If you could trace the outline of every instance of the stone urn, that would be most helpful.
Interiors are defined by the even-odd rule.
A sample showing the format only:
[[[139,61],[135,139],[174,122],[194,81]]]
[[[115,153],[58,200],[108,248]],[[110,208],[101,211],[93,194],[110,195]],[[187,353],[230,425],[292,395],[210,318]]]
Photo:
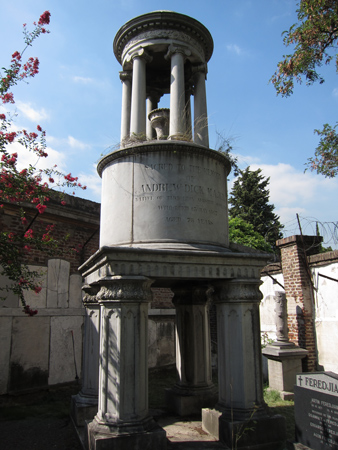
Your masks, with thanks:
[[[151,111],[148,116],[148,118],[151,122],[152,127],[156,130],[157,140],[162,140],[167,139],[169,132],[169,121],[170,109],[168,108],[159,108],[161,109],[156,109]]]

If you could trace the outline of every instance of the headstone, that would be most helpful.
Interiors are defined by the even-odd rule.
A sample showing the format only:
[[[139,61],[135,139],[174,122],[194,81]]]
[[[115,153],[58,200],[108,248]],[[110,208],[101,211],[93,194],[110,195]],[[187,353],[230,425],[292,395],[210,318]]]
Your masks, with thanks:
[[[318,373],[306,373],[298,374],[294,392],[295,396],[295,418],[296,430],[295,435],[296,441],[304,445],[313,450],[338,450],[338,375],[331,372],[322,372]]]

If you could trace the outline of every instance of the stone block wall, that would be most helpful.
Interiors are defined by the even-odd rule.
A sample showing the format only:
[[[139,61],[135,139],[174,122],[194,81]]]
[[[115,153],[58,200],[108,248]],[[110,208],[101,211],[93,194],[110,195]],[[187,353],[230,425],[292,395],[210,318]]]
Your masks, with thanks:
[[[61,245],[57,254],[51,258],[34,248],[27,254],[25,262],[35,271],[39,272],[42,289],[39,294],[29,291],[25,292],[25,299],[32,309],[38,309],[38,314],[32,317],[26,316],[23,312],[18,296],[10,292],[1,291],[1,295],[6,295],[6,299],[0,303],[0,394],[19,391],[75,381],[81,374],[84,309],[82,305],[82,278],[78,271],[79,266],[98,249],[100,204],[73,197],[65,196],[66,206],[61,205],[52,200],[45,213],[37,216],[30,228],[36,233],[43,232],[47,225],[54,224],[56,237],[62,241],[66,236],[65,245]],[[13,232],[24,232],[16,204],[5,203],[0,212],[0,227]],[[36,216],[36,209],[27,205],[25,209],[28,222]],[[0,275],[0,287],[10,283]],[[68,251],[73,247],[78,251]]]
[[[152,288],[153,297],[149,311],[148,330],[148,338],[149,342],[148,351],[148,362],[149,368],[161,367],[175,364],[175,308],[172,302],[173,292],[168,288],[156,287],[158,288]]]
[[[25,292],[25,299],[32,309],[38,309],[38,315],[31,317],[25,316],[17,296],[10,292],[6,293],[6,299],[0,303],[0,394],[44,387],[50,385],[73,382],[81,374],[84,316],[85,312],[82,303],[82,278],[78,271],[79,266],[98,250],[99,242],[100,204],[70,196],[66,196],[66,205],[62,206],[52,200],[45,213],[37,216],[31,227],[35,233],[45,230],[47,224],[55,224],[55,236],[61,240],[67,235],[66,248],[61,247],[58,256],[51,258],[33,248],[27,255],[26,263],[35,271],[40,271],[42,291],[38,294],[30,291]],[[149,311],[149,367],[175,364],[175,310],[171,301],[173,294],[169,289],[155,288],[152,307]],[[0,212],[0,226],[12,232],[23,232],[18,206],[6,202]],[[30,221],[36,214],[36,209],[27,206],[27,217]],[[8,280],[0,276],[0,286],[8,285]],[[68,251],[73,247],[78,251]]]
[[[56,259],[50,259],[47,266],[32,266],[33,269],[41,272],[43,288],[39,294],[29,293],[26,299],[33,309],[38,309],[38,314],[32,317],[24,314],[18,298],[13,295],[7,297],[0,310],[0,394],[37,388],[74,381],[81,376],[83,324],[84,318],[84,310],[81,297],[81,285],[82,277],[78,274],[70,274],[70,263],[64,260]]]

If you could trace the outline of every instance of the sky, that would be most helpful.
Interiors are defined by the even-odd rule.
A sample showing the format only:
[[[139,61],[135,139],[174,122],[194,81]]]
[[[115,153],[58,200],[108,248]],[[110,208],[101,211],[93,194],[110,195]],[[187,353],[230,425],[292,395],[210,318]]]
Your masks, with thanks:
[[[337,214],[338,179],[328,179],[313,172],[304,172],[306,160],[312,156],[319,139],[313,132],[327,123],[334,125],[337,119],[338,93],[338,78],[333,65],[320,69],[326,81],[321,85],[297,85],[292,96],[288,98],[277,97],[273,86],[269,81],[283,55],[292,51],[283,45],[282,33],[297,21],[295,0],[158,0],[17,0],[11,2],[0,0],[0,67],[9,67],[12,53],[24,49],[22,26],[25,22],[29,30],[33,30],[33,24],[46,9],[51,13],[50,33],[40,36],[26,52],[25,57],[36,56],[40,59],[40,73],[27,84],[22,83],[13,88],[17,114],[14,127],[34,131],[38,123],[47,133],[48,157],[46,161],[39,161],[39,167],[57,165],[63,171],[77,176],[88,188],[84,191],[77,190],[75,195],[99,202],[101,193],[100,179],[96,171],[97,162],[119,143],[122,87],[119,75],[121,68],[113,53],[113,40],[119,28],[132,18],[156,10],[169,10],[192,16],[209,29],[214,41],[214,52],[208,64],[207,93],[210,147],[217,148],[219,133],[231,141],[241,169],[262,170],[263,175],[270,178],[270,200],[284,227],[284,236],[300,234],[297,218],[298,213],[303,234],[315,234],[315,224],[319,221],[325,244],[337,248],[337,243],[332,240]],[[235,177],[229,175],[229,192]],[[21,163],[27,162],[27,155],[21,155]]]

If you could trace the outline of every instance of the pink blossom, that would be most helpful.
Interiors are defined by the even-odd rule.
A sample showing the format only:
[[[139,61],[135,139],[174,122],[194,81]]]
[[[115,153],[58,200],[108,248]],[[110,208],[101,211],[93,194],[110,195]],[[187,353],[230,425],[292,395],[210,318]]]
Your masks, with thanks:
[[[12,56],[12,58],[17,60],[17,61],[21,60],[21,54],[17,51],[15,51]]]
[[[0,96],[0,99],[1,97],[3,103],[14,103],[14,100],[13,93],[7,93],[5,94]]]
[[[45,11],[40,17],[38,23],[39,26],[47,24],[47,26],[50,22],[50,17],[51,15],[49,11]]]
[[[23,309],[23,311],[24,313],[30,315],[28,316],[33,316],[37,314],[39,312],[36,310],[32,310],[29,305],[25,305]]]
[[[25,238],[28,239],[32,239],[33,237],[33,231],[34,230],[30,229],[26,231],[24,235]]]
[[[46,205],[42,205],[39,203],[36,207],[38,210],[41,215],[45,210],[46,208]]]

